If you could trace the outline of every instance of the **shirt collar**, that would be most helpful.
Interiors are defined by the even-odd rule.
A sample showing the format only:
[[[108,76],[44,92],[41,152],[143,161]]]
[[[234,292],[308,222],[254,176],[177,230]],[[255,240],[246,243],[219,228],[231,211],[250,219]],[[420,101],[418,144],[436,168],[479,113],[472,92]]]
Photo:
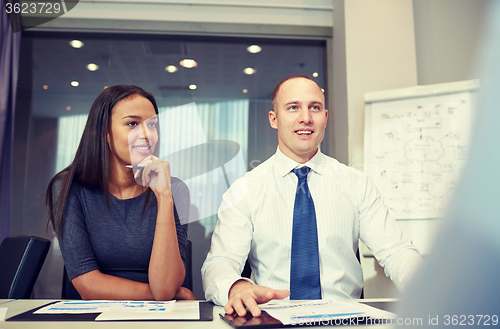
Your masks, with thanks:
[[[315,172],[321,175],[324,173],[326,161],[325,156],[319,149],[317,153],[309,160],[303,164],[297,162],[291,159],[285,155],[281,152],[278,145],[277,150],[275,154],[275,161],[277,165],[276,173],[282,177],[286,175],[296,168],[300,168],[306,166],[310,168]]]

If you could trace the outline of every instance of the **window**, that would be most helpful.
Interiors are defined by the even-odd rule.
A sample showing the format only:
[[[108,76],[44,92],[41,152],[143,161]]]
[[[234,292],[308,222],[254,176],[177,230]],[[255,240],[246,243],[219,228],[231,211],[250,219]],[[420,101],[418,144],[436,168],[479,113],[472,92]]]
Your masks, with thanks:
[[[135,84],[152,93],[164,115],[173,109],[195,103],[197,119],[202,127],[202,134],[181,124],[185,115],[173,116],[170,134],[177,129],[176,137],[160,143],[182,149],[201,144],[196,138],[205,138],[205,143],[216,141],[228,141],[239,147],[241,160],[235,168],[223,166],[212,157],[211,170],[222,170],[219,192],[205,195],[194,187],[207,182],[193,182],[191,189],[191,215],[188,234],[195,248],[203,248],[206,253],[217,218],[216,211],[222,194],[230,183],[274,154],[278,144],[276,132],[269,125],[268,112],[271,108],[270,100],[273,89],[284,78],[297,74],[309,76],[326,90],[326,42],[322,40],[306,40],[255,38],[177,36],[25,32],[23,37],[15,132],[13,211],[11,229],[13,233],[47,236],[44,195],[48,183],[55,173],[68,165],[73,159],[91,104],[104,87],[116,84]],[[195,174],[194,162],[185,161],[176,170],[172,164],[172,175],[190,179],[202,179]],[[195,280],[199,280],[199,270],[206,254],[201,253],[194,258]],[[48,288],[47,292],[34,290],[37,297],[59,297]],[[201,282],[195,282],[195,294],[200,295]],[[166,156],[174,151],[170,148],[165,150]],[[221,156],[231,160],[230,152]],[[52,285],[60,287],[60,281]]]

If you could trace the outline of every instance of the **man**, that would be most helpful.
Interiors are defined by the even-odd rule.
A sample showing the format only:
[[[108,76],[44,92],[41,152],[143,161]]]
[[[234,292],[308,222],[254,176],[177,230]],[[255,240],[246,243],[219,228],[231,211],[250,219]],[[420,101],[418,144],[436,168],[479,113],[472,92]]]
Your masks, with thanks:
[[[390,278],[401,288],[422,259],[418,251],[402,233],[395,220],[391,218],[381,200],[379,192],[363,173],[344,165],[320,152],[318,146],[323,139],[328,117],[323,93],[317,84],[307,76],[293,76],[282,81],[273,92],[273,110],[269,112],[269,120],[272,127],[278,131],[279,146],[276,154],[235,182],[224,196],[219,213],[219,219],[213,235],[211,249],[203,266],[202,273],[206,299],[225,306],[226,313],[246,314],[245,306],[255,317],[260,315],[258,304],[288,297],[291,293],[291,299],[344,298],[359,298],[363,284],[362,269],[356,257],[359,238],[369,247]],[[239,276],[248,257],[256,284]],[[308,253],[304,259],[295,257],[302,252]],[[308,221],[306,225],[300,226],[299,222],[304,219]],[[297,293],[302,287],[307,287],[306,291]],[[314,291],[313,295],[306,295],[310,291]]]

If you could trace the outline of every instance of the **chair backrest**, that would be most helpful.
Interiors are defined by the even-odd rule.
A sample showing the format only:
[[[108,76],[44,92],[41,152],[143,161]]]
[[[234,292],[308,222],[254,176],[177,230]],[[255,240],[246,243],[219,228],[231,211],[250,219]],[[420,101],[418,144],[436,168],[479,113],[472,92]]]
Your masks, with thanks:
[[[5,299],[30,299],[33,288],[49,250],[51,242],[49,240],[34,236],[22,236],[20,237],[9,237],[4,239],[0,246],[0,262],[2,269],[0,272],[0,298]]]
[[[248,258],[245,263],[244,269],[243,270],[241,274],[241,276],[247,278],[251,278],[252,270],[249,263]]]
[[[187,240],[186,247],[186,272],[184,281],[182,285],[182,287],[184,287],[192,291],[193,289],[192,267],[192,242],[189,240]]]
[[[64,299],[80,300],[82,299],[80,295],[70,280],[67,274],[66,268],[64,266],[63,276],[63,280],[61,298]]]
[[[358,261],[360,264],[361,266],[361,261],[360,256],[359,247],[356,252],[356,256]],[[364,299],[364,285],[363,285],[359,299]]]

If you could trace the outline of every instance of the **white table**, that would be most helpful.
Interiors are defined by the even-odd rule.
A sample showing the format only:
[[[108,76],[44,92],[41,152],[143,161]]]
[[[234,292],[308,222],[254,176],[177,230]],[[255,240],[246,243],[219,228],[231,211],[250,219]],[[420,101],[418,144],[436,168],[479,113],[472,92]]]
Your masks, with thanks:
[[[150,328],[187,329],[212,329],[216,328],[227,329],[233,328],[220,318],[219,314],[224,312],[223,307],[218,306],[214,306],[213,311],[213,321],[139,321],[125,321],[109,322],[87,321],[77,321],[65,322],[61,321],[53,322],[44,321],[30,322],[20,322],[14,321],[0,322],[0,328],[4,329],[17,328],[57,329],[62,328],[78,329],[101,328],[117,328],[146,329]],[[31,300],[15,300],[11,301],[5,300],[0,301],[7,301],[0,307],[8,307],[6,319],[8,318],[57,300],[35,299]],[[359,301],[366,302],[392,302],[396,299],[365,299],[363,300],[349,300],[349,302],[355,302]],[[385,329],[391,326],[377,326],[377,329]],[[178,301],[178,303],[189,303],[189,301]]]

